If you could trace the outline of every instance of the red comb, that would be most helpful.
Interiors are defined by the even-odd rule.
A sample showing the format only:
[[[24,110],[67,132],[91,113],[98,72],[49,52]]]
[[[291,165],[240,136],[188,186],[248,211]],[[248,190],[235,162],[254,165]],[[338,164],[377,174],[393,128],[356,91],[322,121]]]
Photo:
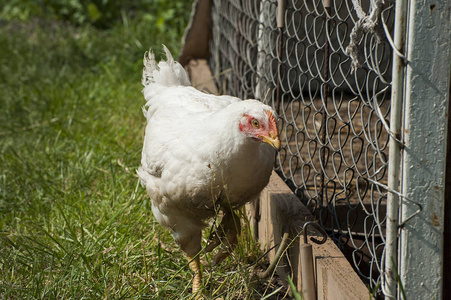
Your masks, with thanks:
[[[273,125],[275,127],[277,127],[277,125],[274,117],[271,111],[267,110],[266,113],[269,119],[269,123]]]

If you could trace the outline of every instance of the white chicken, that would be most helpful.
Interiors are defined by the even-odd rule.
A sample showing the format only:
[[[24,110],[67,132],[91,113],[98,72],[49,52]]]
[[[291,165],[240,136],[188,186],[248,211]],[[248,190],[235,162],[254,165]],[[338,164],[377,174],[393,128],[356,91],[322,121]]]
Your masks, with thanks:
[[[201,231],[205,226],[205,221],[215,215],[219,209],[223,211],[222,229],[213,234],[204,251],[209,252],[222,243],[228,245],[214,257],[213,264],[219,263],[232,251],[237,241],[236,236],[240,229],[239,223],[233,210],[256,198],[267,184],[272,170],[276,149],[280,149],[280,143],[274,109],[256,100],[242,100],[229,96],[217,96],[204,93],[192,87],[186,72],[180,64],[174,60],[168,49],[164,47],[168,61],[156,63],[154,54],[150,51],[145,54],[142,79],[144,97],[147,102],[143,110],[147,121],[141,163],[138,174],[151,199],[153,213],[159,223],[172,231],[173,238],[185,253],[194,274],[193,291],[198,296],[202,277],[199,256],[201,249]]]

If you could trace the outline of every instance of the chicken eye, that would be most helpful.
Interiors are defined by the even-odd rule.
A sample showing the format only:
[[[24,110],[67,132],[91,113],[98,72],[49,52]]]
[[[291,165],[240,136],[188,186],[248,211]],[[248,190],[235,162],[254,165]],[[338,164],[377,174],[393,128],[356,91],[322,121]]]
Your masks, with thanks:
[[[258,128],[260,127],[260,124],[258,120],[254,119],[251,121],[253,127]]]

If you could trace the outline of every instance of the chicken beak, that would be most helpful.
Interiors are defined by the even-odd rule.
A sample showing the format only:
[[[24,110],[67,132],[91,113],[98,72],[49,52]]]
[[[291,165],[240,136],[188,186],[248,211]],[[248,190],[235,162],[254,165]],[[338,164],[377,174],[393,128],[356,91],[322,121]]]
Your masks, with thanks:
[[[280,150],[281,146],[280,140],[277,134],[270,133],[268,136],[261,136],[262,140],[262,142],[268,143],[270,145],[278,151]]]

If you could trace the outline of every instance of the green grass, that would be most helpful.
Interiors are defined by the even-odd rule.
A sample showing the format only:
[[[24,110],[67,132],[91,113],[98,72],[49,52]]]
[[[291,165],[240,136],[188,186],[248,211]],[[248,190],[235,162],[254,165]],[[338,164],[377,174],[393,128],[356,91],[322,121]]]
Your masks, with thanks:
[[[178,36],[153,30],[152,19],[138,18],[134,20],[126,19],[106,31],[87,26],[76,27],[66,23],[52,21],[2,22],[0,26],[0,176],[0,299],[190,299],[192,275],[183,254],[174,243],[169,233],[158,225],[150,212],[150,200],[138,182],[135,172],[139,164],[145,122],[141,109],[143,103],[140,80],[143,54],[151,45],[155,49],[157,56],[161,55],[161,44],[165,43],[176,55],[181,46]],[[207,299],[259,299],[275,290],[272,286],[258,280],[251,265],[260,254],[247,229],[242,235],[240,243],[233,256],[219,266],[212,268],[207,264],[204,270],[205,292]]]

